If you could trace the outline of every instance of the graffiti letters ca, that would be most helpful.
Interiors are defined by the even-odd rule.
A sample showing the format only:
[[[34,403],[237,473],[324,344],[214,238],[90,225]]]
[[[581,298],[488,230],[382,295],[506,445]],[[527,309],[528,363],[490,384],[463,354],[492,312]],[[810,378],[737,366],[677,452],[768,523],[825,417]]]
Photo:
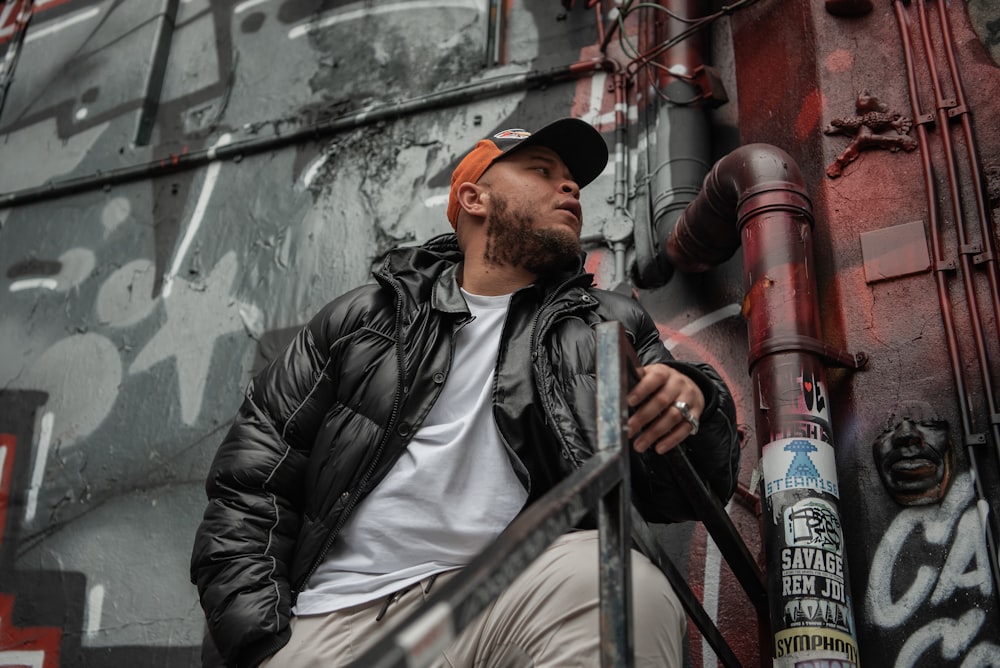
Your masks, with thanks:
[[[992,587],[983,532],[976,507],[970,503],[973,498],[973,483],[968,473],[956,477],[953,487],[940,506],[906,509],[896,516],[877,548],[873,558],[866,594],[867,617],[882,629],[911,628],[916,629],[902,646],[894,664],[896,668],[908,668],[933,659],[960,660],[962,668],[1000,665],[1000,647],[990,629],[984,628],[986,615],[982,608],[991,605]],[[957,608],[955,600],[971,600],[981,596],[981,606],[970,603],[968,611]]]

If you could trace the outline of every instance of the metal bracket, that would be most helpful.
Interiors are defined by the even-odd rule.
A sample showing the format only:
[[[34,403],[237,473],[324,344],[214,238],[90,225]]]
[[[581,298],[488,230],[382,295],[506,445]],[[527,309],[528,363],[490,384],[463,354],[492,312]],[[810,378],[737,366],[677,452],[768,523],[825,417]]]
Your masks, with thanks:
[[[756,345],[750,350],[748,366],[751,370],[763,356],[784,352],[806,352],[820,357],[827,366],[850,369],[857,372],[868,366],[869,356],[863,352],[852,354],[832,347],[813,337],[798,335],[771,338],[765,343]]]
[[[986,433],[980,432],[978,433],[968,433],[964,435],[964,439],[966,446],[983,445],[987,443]]]

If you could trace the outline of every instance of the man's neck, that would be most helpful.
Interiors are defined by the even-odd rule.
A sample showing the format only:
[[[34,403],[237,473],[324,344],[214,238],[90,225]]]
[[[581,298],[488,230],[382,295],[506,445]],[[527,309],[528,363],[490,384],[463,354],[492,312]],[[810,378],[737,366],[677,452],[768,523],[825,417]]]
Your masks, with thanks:
[[[459,277],[460,286],[469,293],[485,296],[495,296],[509,294],[535,282],[537,277],[531,272],[522,268],[480,263],[469,263],[467,258],[460,272]]]

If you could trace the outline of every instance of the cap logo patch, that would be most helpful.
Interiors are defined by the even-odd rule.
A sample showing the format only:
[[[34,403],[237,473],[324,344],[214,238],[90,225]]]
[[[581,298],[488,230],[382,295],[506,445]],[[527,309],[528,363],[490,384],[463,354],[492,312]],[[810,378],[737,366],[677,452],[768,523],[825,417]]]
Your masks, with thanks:
[[[506,129],[494,135],[494,139],[524,139],[530,136],[531,133],[522,129]]]

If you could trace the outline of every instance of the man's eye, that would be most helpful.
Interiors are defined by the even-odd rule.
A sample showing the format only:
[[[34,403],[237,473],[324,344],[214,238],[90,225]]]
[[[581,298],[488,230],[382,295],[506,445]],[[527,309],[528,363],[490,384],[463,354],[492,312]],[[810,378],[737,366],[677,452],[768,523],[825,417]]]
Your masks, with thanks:
[[[545,167],[537,167],[534,169],[540,173],[545,176],[548,176],[550,172],[549,168]]]

